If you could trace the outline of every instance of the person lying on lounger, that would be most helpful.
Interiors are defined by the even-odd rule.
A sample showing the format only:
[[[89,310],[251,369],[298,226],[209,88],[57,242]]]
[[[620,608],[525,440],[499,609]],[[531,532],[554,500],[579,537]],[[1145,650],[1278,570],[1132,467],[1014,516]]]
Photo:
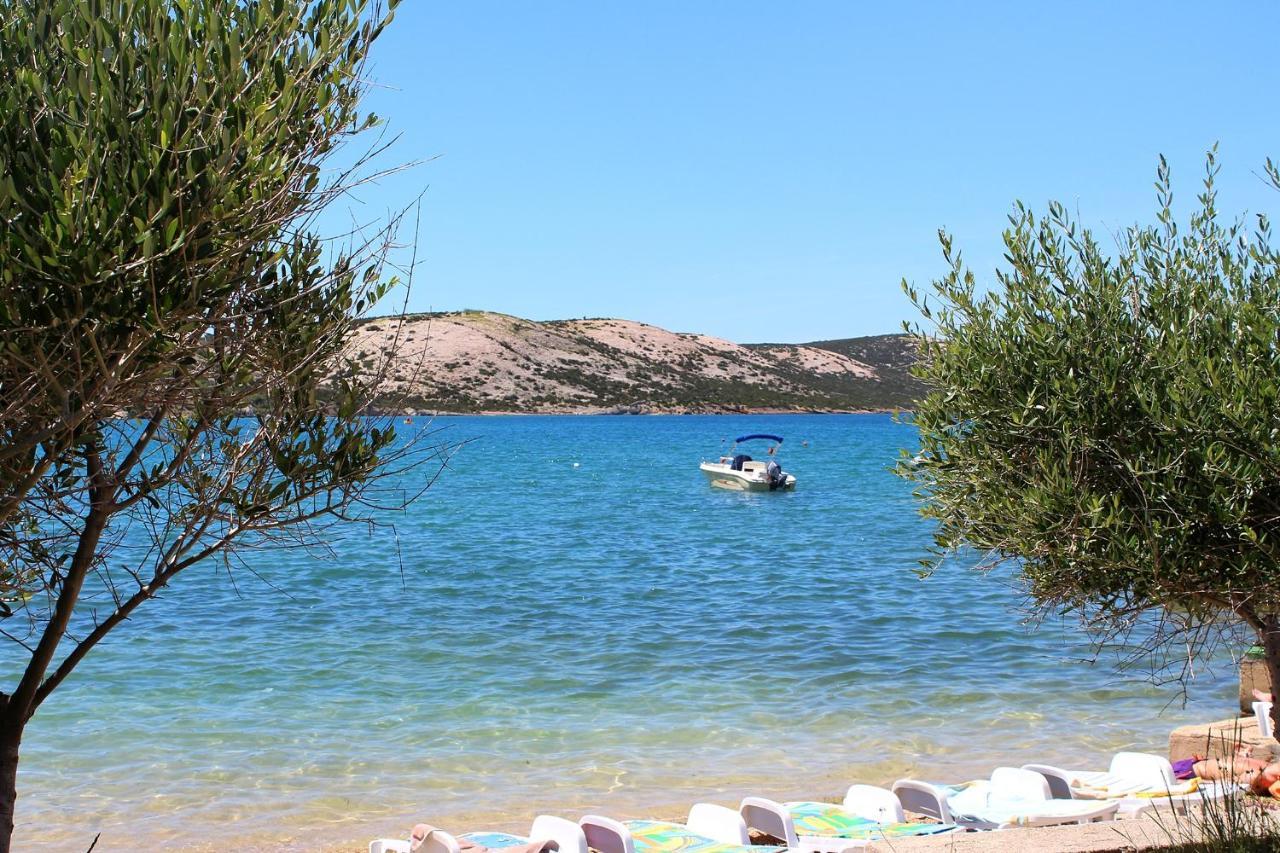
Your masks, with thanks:
[[[1230,759],[1196,758],[1175,762],[1173,766],[1177,779],[1198,778],[1205,781],[1233,780],[1242,784],[1247,784],[1252,792],[1259,795],[1280,798],[1280,747],[1265,744],[1262,748],[1264,757],[1254,757],[1248,747],[1241,744]]]

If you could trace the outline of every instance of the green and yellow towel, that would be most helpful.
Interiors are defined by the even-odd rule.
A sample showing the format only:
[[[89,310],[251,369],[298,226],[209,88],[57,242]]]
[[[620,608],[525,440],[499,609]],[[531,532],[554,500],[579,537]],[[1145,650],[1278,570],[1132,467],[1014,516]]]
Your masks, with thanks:
[[[929,823],[881,823],[851,814],[838,805],[815,802],[791,802],[783,804],[792,817],[797,835],[843,838],[857,840],[873,840],[935,834],[955,830],[954,825]]]
[[[784,853],[785,847],[731,844],[720,842],[692,832],[683,825],[658,821],[636,820],[624,822],[630,832],[637,853]]]

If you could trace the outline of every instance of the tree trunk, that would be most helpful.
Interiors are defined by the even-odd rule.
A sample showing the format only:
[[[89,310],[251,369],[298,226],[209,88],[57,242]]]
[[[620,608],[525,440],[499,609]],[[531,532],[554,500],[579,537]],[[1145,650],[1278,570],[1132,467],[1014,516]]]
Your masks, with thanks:
[[[37,695],[70,621],[85,579],[97,554],[97,548],[106,525],[115,509],[109,483],[105,483],[100,436],[94,435],[86,442],[85,461],[90,483],[90,507],[79,535],[77,547],[63,579],[50,618],[44,627],[16,689],[0,704],[0,853],[8,853],[11,849],[16,799],[16,778],[21,740],[26,726],[37,706]]]
[[[13,833],[16,798],[16,779],[19,757],[19,749],[25,723],[7,720],[0,724],[0,853],[10,853]]]
[[[1280,625],[1274,617],[1265,620],[1263,630],[1258,633],[1264,650],[1267,669],[1270,679],[1273,702],[1271,712],[1273,735],[1280,738],[1280,702],[1275,701],[1277,692],[1280,692]]]

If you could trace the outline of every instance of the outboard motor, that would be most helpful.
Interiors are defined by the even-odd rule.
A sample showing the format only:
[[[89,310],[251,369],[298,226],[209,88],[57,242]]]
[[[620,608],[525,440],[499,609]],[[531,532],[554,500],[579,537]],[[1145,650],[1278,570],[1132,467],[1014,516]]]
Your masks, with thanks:
[[[770,491],[776,490],[785,484],[787,476],[776,461],[770,459],[766,466],[766,474],[768,478]]]

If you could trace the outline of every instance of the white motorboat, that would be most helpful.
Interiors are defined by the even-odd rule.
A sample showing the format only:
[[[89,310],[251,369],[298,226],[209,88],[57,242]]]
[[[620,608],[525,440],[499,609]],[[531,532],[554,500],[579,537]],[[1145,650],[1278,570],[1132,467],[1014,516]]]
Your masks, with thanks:
[[[784,471],[773,457],[783,440],[780,436],[768,434],[750,434],[736,438],[729,455],[721,456],[716,462],[702,461],[699,469],[707,476],[711,486],[740,491],[767,491],[794,490],[797,481],[795,476]],[[756,460],[744,453],[734,453],[738,444],[752,440],[767,440],[775,442],[767,451],[768,459]]]

